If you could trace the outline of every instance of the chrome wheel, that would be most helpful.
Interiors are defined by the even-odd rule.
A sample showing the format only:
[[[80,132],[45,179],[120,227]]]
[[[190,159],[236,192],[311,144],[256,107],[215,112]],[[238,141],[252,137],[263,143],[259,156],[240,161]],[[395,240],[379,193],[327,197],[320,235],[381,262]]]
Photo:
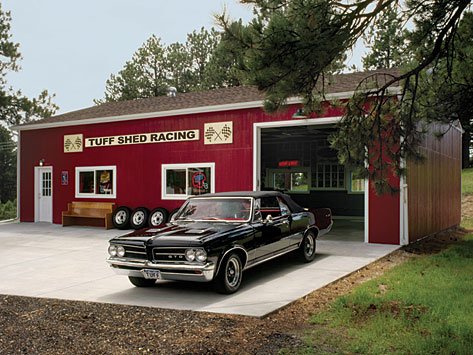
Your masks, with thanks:
[[[309,231],[304,237],[301,243],[297,252],[302,262],[310,262],[314,260],[316,256],[316,235],[314,231]]]
[[[310,233],[306,236],[304,244],[304,253],[307,258],[308,258],[312,257],[315,251],[315,240],[312,234]]]
[[[215,279],[214,280],[214,284],[218,292],[226,294],[230,294],[236,292],[239,288],[241,284],[243,275],[243,265],[240,256],[236,253],[230,253],[222,262],[221,267]]]
[[[240,283],[241,271],[241,266],[240,262],[236,257],[232,256],[228,261],[226,269],[226,280],[229,286],[232,288],[236,287]]]

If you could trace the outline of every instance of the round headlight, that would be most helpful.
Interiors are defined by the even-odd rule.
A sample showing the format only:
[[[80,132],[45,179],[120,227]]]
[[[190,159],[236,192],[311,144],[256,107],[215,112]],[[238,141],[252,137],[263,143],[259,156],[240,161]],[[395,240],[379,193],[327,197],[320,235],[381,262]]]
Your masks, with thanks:
[[[196,256],[195,254],[195,250],[193,249],[187,249],[185,253],[185,256],[188,261],[194,261]]]
[[[207,254],[205,250],[203,249],[197,249],[195,253],[195,257],[197,261],[201,262],[205,262],[207,259]]]
[[[110,256],[115,257],[117,254],[117,247],[114,245],[110,245],[108,249],[108,252]]]
[[[123,246],[118,246],[117,249],[117,255],[120,257],[124,257],[125,255],[125,250]]]

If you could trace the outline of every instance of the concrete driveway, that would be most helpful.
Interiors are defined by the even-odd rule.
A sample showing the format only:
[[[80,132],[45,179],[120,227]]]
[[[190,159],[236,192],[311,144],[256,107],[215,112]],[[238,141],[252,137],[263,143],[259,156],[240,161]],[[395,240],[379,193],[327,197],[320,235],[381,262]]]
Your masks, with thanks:
[[[317,242],[318,254],[314,262],[304,265],[288,255],[248,270],[245,274],[241,289],[234,295],[221,295],[214,292],[210,284],[161,281],[153,288],[135,288],[125,276],[115,275],[106,262],[108,240],[122,231],[83,227],[63,227],[59,225],[36,223],[0,223],[0,294],[123,304],[164,308],[259,316],[263,316],[384,256],[395,250],[399,246],[369,245],[362,242],[362,232],[352,230],[357,221],[341,221],[331,233]]]

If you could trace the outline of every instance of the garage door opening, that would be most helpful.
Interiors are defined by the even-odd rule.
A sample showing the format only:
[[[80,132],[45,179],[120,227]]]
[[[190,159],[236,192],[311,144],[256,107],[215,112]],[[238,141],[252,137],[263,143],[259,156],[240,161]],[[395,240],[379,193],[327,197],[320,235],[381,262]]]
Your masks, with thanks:
[[[260,190],[281,190],[287,193],[300,205],[307,208],[331,208],[335,223],[329,239],[334,239],[360,242],[366,241],[365,230],[365,180],[356,176],[349,168],[338,162],[336,151],[330,147],[329,138],[335,131],[335,124],[307,124],[307,120],[302,124],[288,126],[287,122],[283,127],[277,125],[256,127],[257,147],[256,168]]]

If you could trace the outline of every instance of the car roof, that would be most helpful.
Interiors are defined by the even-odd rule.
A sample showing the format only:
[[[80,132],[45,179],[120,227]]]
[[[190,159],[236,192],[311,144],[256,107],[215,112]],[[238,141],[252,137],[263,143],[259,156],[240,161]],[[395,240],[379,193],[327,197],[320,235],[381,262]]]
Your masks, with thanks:
[[[277,191],[231,191],[227,192],[211,193],[195,196],[192,198],[207,197],[249,197],[256,198],[269,197],[280,196],[284,195],[281,192]]]
[[[190,198],[194,198],[231,197],[256,198],[273,197],[279,197],[283,199],[289,206],[290,210],[293,212],[301,212],[305,210],[295,202],[294,202],[290,196],[281,192],[277,191],[233,191],[231,192],[226,192],[212,193],[195,196]]]

